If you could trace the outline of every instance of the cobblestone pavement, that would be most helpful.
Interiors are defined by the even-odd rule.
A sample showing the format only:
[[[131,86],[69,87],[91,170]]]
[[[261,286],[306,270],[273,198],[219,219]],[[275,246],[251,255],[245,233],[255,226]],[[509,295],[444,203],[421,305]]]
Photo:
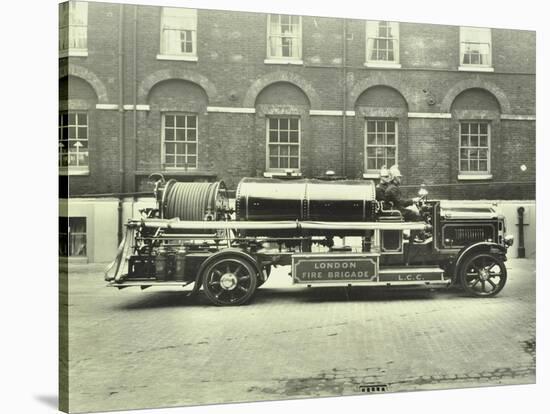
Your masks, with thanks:
[[[515,258],[508,262],[509,276],[507,286],[496,298],[467,298],[461,291],[393,290],[374,288],[309,288],[292,286],[286,268],[280,268],[258,291],[251,305],[231,308],[210,306],[203,294],[189,299],[181,289],[117,289],[105,287],[100,265],[72,267],[69,279],[70,411],[101,411],[136,408],[359,394],[368,385],[385,385],[388,391],[401,391],[528,383],[535,383],[535,261]]]

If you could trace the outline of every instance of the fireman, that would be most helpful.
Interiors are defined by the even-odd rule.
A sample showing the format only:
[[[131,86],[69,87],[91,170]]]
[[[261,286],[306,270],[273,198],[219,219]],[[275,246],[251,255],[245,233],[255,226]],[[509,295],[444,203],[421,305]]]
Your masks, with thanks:
[[[416,199],[404,199],[401,192],[400,185],[402,176],[396,164],[389,169],[389,182],[385,190],[384,197],[385,202],[393,204],[393,208],[399,210],[402,214],[406,222],[407,221],[418,221],[422,220],[420,215],[417,211],[407,208],[415,203]]]
[[[380,181],[376,186],[376,200],[380,201],[384,201],[385,199],[385,192],[389,184],[389,172],[386,166],[385,165],[381,167],[380,172]]]

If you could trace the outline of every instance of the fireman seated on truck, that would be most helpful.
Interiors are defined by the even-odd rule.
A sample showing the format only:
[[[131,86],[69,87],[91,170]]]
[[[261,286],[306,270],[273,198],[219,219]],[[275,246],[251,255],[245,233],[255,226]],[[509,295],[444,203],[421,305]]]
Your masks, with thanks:
[[[383,165],[380,170],[380,181],[376,186],[376,200],[380,202],[384,201],[385,199],[385,192],[389,184],[389,172],[386,166],[387,165]]]
[[[384,201],[389,204],[391,203],[395,209],[400,211],[406,221],[422,221],[422,218],[419,212],[407,207],[412,206],[418,199],[407,199],[403,198],[400,187],[402,175],[396,164],[389,169],[388,183],[385,189],[384,196]]]

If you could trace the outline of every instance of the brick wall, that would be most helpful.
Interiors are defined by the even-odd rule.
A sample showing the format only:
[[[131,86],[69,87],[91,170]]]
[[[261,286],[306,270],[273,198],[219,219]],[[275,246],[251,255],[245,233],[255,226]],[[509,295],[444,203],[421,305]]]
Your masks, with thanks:
[[[119,88],[124,92],[123,104],[149,105],[149,111],[126,111],[124,117],[124,140],[125,192],[147,188],[146,176],[161,169],[161,115],[163,111],[197,112],[199,120],[199,167],[193,174],[184,172],[174,175],[181,180],[224,179],[232,189],[243,176],[260,175],[265,171],[265,117],[274,114],[292,114],[301,116],[302,140],[302,173],[307,176],[319,175],[330,168],[342,174],[342,141],[346,143],[346,175],[357,179],[364,171],[364,117],[374,116],[396,118],[399,125],[399,161],[407,185],[433,184],[432,192],[443,198],[479,198],[481,194],[498,198],[534,198],[534,185],[493,184],[503,181],[533,182],[535,178],[535,122],[500,119],[501,115],[535,115],[535,32],[492,29],[493,73],[459,72],[459,27],[402,23],[399,27],[401,69],[365,68],[365,21],[303,16],[302,65],[266,65],[267,16],[263,14],[206,10],[198,10],[197,41],[197,62],[159,60],[161,8],[155,6],[123,6],[123,26],[119,27],[120,5],[104,3],[89,3],[88,56],[60,60],[61,75],[72,74],[94,91],[96,97],[85,95],[80,84],[69,90],[69,100],[86,99],[94,109],[96,104],[118,104]],[[71,192],[77,194],[121,191],[118,158],[119,114],[116,110],[90,109],[90,175],[71,177]],[[467,187],[457,180],[458,137],[456,111],[490,111],[493,115],[493,180],[489,182],[469,182]],[[342,139],[342,117],[334,115],[309,115],[310,110],[344,110],[344,97],[346,110],[356,111],[355,116],[346,117],[346,138]],[[255,109],[256,113],[208,112],[207,106]],[[454,113],[451,119],[411,118],[410,113]],[[119,29],[123,36],[122,83],[119,78],[118,51]],[[137,16],[137,34],[134,38],[134,12]],[[345,25],[348,36],[342,37]]]

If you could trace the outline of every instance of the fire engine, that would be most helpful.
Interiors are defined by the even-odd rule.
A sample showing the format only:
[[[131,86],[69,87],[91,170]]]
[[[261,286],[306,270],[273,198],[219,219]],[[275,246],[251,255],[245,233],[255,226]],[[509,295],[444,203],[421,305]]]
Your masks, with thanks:
[[[507,272],[505,265],[507,248],[513,244],[513,237],[506,234],[505,220],[491,207],[465,208],[445,207],[438,201],[429,200],[426,189],[422,186],[415,204],[423,221],[407,222],[399,210],[376,200],[375,182],[368,180],[335,179],[334,175],[314,179],[266,178],[243,178],[237,186],[233,206],[223,182],[181,182],[167,180],[157,173],[153,192],[157,207],[142,210],[140,218],[129,220],[115,259],[104,273],[108,285],[121,289],[135,285],[142,288],[192,285],[191,293],[196,293],[201,289],[212,304],[225,306],[246,304],[269,277],[274,266],[290,266],[290,275],[293,284],[311,286],[422,286],[428,288],[444,288],[457,285],[472,296],[489,297],[498,294],[506,284]]]

